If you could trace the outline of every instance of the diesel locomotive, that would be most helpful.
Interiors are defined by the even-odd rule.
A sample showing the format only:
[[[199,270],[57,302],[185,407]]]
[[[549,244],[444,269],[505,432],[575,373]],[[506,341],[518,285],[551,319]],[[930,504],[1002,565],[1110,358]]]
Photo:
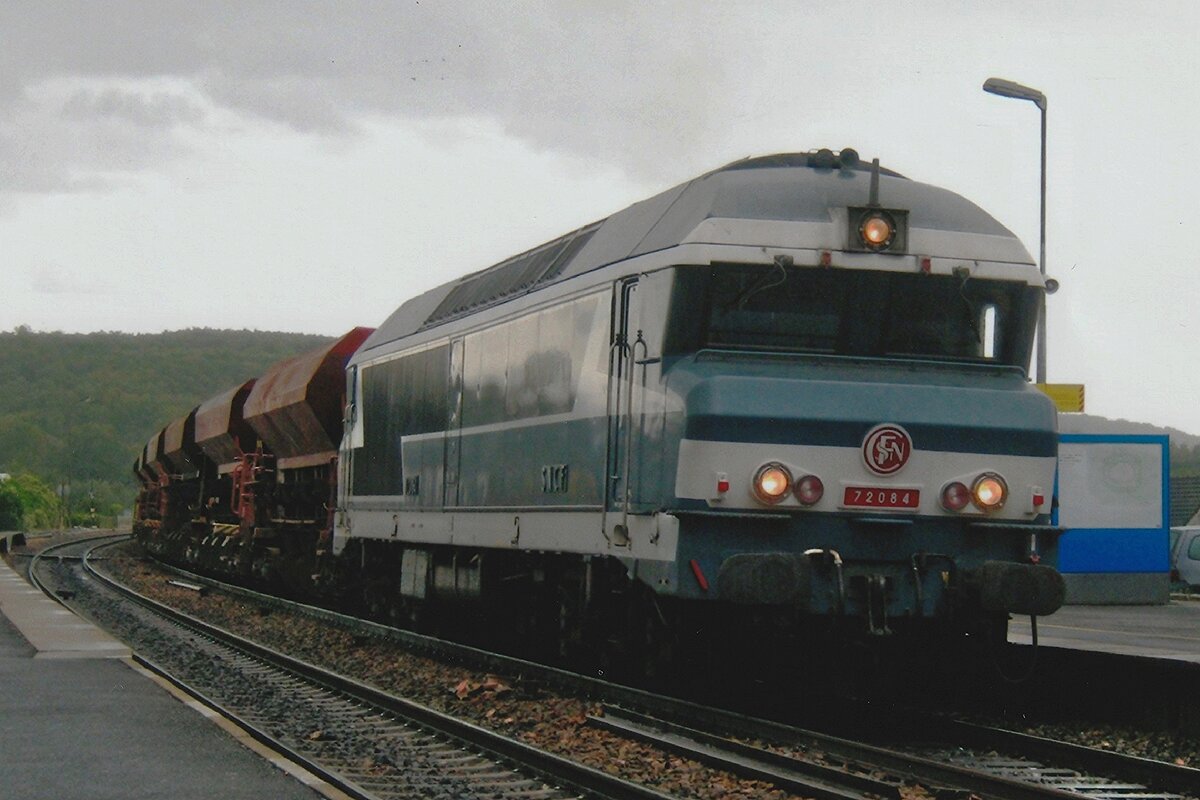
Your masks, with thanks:
[[[375,331],[361,329],[206,402],[152,438],[134,466],[142,482],[135,529],[148,550],[209,569],[341,598],[377,616],[439,627],[469,620],[492,634],[556,642],[560,648],[662,651],[705,629],[758,628],[862,639],[974,636],[1002,640],[1009,615],[1049,615],[1063,603],[1064,583],[1054,567],[1059,530],[1050,524],[1057,449],[1056,410],[1026,374],[1046,280],[1016,237],[982,209],[949,191],[907,179],[846,149],[751,158],[727,165],[514,257],[411,298]]]

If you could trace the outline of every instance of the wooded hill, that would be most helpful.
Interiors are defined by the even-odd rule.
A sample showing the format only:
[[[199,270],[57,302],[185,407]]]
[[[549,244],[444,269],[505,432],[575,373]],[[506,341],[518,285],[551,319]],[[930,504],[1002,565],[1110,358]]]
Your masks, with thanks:
[[[1159,427],[1151,424],[1121,419],[1115,420],[1100,416],[1085,414],[1061,414],[1059,418],[1059,433],[1141,435],[1165,435],[1169,436],[1170,458],[1170,469],[1172,477],[1200,475],[1200,436],[1169,427]]]
[[[143,445],[156,432],[203,401],[262,372],[273,363],[316,348],[332,339],[316,335],[239,330],[192,329],[158,334],[97,333],[89,334],[39,333],[23,327],[0,335],[0,473],[32,473],[60,493],[64,480],[72,486],[73,508],[99,504],[103,514],[113,513],[111,506],[131,506],[135,483],[130,470]]]

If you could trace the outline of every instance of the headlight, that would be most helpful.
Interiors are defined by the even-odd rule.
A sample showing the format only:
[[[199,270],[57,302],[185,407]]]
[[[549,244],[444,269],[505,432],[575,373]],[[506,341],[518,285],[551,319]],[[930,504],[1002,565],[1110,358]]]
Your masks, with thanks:
[[[975,480],[971,492],[974,504],[980,509],[986,512],[998,510],[1004,505],[1007,497],[1007,487],[1003,478],[995,473],[984,473]]]
[[[755,493],[759,500],[765,503],[774,504],[785,499],[790,490],[792,479],[790,472],[783,465],[776,463],[770,463],[760,467],[755,476],[753,484]]]
[[[908,211],[903,209],[883,208],[876,205],[848,207],[847,250],[886,253],[905,253],[907,248],[907,235]]]
[[[807,475],[797,479],[795,487],[795,492],[797,499],[802,505],[809,506],[814,505],[822,498],[824,489],[823,484],[820,478],[814,475]]]
[[[895,234],[895,227],[889,216],[881,212],[867,214],[860,223],[859,231],[864,246],[869,249],[878,250],[885,249],[891,242]]]

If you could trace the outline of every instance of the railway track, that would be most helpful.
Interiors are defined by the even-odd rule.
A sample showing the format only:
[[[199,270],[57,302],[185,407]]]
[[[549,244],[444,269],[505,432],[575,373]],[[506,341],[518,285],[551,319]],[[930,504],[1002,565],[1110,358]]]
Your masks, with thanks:
[[[118,585],[88,565],[90,553],[101,546],[91,542],[71,542],[49,548],[31,562],[30,574],[43,591],[71,608],[80,608],[130,642],[138,652],[135,659],[247,731],[252,736],[355,798],[526,798],[540,800],[581,797],[638,800],[665,800],[666,795],[550,754],[314,666],[191,618]],[[99,594],[109,590],[109,597],[98,603]]]
[[[698,705],[371,623],[325,610],[294,603],[185,573],[187,580],[278,609],[303,614],[354,632],[356,636],[390,640],[423,654],[493,672],[521,676],[521,681],[587,697],[609,704],[587,722],[619,737],[650,743],[663,750],[746,778],[768,782],[795,794],[826,799],[857,797],[905,797],[905,787],[920,784],[935,792],[1009,800],[1092,797],[1101,800],[1124,798],[1147,800],[1194,796],[1200,784],[1200,771],[1049,740],[936,718],[922,720],[906,728],[901,745],[881,746],[796,728],[782,723]],[[877,728],[896,732],[901,726],[878,715]]]
[[[1036,746],[1030,751],[1016,749],[1018,743],[1010,736],[996,736],[1008,743],[1009,756],[981,744],[970,748],[955,744],[910,744],[885,747],[794,728],[758,719],[723,716],[694,727],[614,707],[589,720],[595,724],[641,740],[669,740],[674,752],[703,760],[710,751],[716,759],[728,753],[746,761],[783,770],[829,769],[828,764],[838,765],[835,769],[865,776],[887,775],[892,785],[918,784],[931,788],[939,797],[948,792],[1001,800],[1077,800],[1081,797],[1129,800],[1177,800],[1197,791],[1196,771],[1150,762],[1130,765],[1127,756],[1104,752],[1106,758],[1090,761],[1097,771],[1082,772],[1058,762],[1048,765],[1034,759],[1032,753],[1046,752]],[[1178,793],[1119,778],[1106,777],[1136,771],[1152,778],[1149,785],[1179,787]],[[976,740],[983,740],[990,730],[980,728]],[[747,745],[744,738],[760,743]]]
[[[1177,796],[1193,797],[1200,793],[1200,770],[1019,732],[926,714],[910,713],[904,738],[914,742],[922,737],[957,743],[955,751],[936,745],[925,747],[925,756],[953,763],[980,763],[999,774],[1011,775],[1047,785],[1055,785],[1084,794],[1102,794],[1129,798]],[[1015,762],[1000,754],[1007,753],[1021,754],[1023,761]],[[1106,783],[1091,776],[1116,776]],[[1040,767],[1043,762],[1054,766]],[[1149,785],[1156,790],[1144,790]]]

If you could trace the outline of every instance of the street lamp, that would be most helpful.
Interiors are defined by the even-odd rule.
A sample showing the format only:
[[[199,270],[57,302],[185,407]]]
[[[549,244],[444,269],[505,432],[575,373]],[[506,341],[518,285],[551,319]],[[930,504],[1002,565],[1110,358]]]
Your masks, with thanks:
[[[988,78],[983,85],[983,90],[1000,96],[1031,101],[1041,110],[1041,174],[1040,197],[1040,271],[1044,279],[1046,273],[1046,200],[1047,144],[1047,99],[1041,91],[1002,78]],[[1037,383],[1046,384],[1046,317],[1045,292],[1040,297],[1037,333]]]

